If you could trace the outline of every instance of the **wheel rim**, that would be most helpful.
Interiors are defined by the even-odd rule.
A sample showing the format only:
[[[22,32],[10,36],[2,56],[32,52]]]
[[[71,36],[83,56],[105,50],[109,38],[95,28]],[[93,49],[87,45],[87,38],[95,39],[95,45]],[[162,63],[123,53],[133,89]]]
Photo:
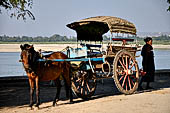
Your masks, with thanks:
[[[135,56],[133,56],[128,52],[124,50],[123,50],[119,52],[118,52],[115,58],[114,63],[114,78],[116,85],[120,92],[127,94],[131,94],[135,91],[137,90],[139,78],[139,72],[138,65],[134,57]]]

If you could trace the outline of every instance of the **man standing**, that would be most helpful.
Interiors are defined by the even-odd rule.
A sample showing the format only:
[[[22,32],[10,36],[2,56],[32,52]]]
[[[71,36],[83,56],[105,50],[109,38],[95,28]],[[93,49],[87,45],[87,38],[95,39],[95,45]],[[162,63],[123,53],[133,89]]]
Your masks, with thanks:
[[[143,89],[141,85],[143,81],[144,82],[147,82],[146,89],[152,89],[154,88],[150,87],[150,82],[154,82],[155,65],[154,62],[154,56],[152,44],[152,38],[150,37],[148,37],[144,39],[145,43],[146,43],[143,47],[141,53],[143,59],[142,60],[143,71],[147,73],[146,74],[144,77],[143,75],[139,84],[139,89]]]

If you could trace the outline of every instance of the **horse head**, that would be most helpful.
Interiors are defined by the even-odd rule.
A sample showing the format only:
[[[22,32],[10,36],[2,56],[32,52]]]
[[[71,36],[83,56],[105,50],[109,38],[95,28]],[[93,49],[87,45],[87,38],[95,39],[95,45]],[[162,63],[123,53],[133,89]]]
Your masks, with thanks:
[[[24,45],[20,45],[21,51],[21,60],[19,60],[23,63],[24,69],[25,67],[26,72],[31,73],[35,70],[35,65],[36,61],[38,58],[38,54],[34,49],[33,45],[25,44]]]

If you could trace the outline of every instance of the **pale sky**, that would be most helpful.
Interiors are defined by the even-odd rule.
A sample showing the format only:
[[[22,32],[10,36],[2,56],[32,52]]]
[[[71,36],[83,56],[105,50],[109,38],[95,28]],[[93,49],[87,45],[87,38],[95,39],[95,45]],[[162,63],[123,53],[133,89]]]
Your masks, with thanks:
[[[83,19],[88,17],[101,16],[113,16],[122,18],[134,23],[137,29],[137,32],[170,32],[170,12],[167,12],[168,5],[167,0],[33,0],[33,7],[31,10],[34,15],[36,19],[35,21],[28,18],[25,23],[23,20],[17,20],[14,18],[11,19],[7,11],[3,10],[0,16],[0,36],[4,35],[13,36],[34,36],[32,37],[41,36],[46,36],[48,37],[57,34],[64,36],[76,36],[76,32],[66,27],[66,24]]]

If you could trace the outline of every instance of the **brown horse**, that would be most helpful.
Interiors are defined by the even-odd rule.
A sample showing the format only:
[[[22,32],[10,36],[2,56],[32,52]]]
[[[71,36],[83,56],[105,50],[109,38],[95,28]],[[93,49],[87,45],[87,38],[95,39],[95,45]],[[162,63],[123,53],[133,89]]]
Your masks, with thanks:
[[[53,106],[55,106],[56,102],[59,100],[60,90],[61,90],[60,75],[62,75],[65,81],[66,91],[66,96],[69,97],[70,95],[70,102],[72,102],[73,101],[72,96],[71,85],[71,81],[69,73],[70,71],[70,63],[66,62],[40,62],[36,60],[40,59],[40,54],[33,49],[35,48],[31,45],[26,44],[24,45],[20,45],[21,50],[21,60],[25,69],[26,72],[29,79],[30,89],[30,105],[29,105],[32,109],[33,103],[33,94],[35,85],[36,87],[36,107],[39,107],[40,103],[39,92],[40,94],[39,85],[39,81],[45,81],[54,80],[56,83],[57,88],[57,92],[53,102]],[[67,59],[68,57],[64,53],[60,52],[54,52],[45,59],[47,59],[51,60],[52,59]]]

